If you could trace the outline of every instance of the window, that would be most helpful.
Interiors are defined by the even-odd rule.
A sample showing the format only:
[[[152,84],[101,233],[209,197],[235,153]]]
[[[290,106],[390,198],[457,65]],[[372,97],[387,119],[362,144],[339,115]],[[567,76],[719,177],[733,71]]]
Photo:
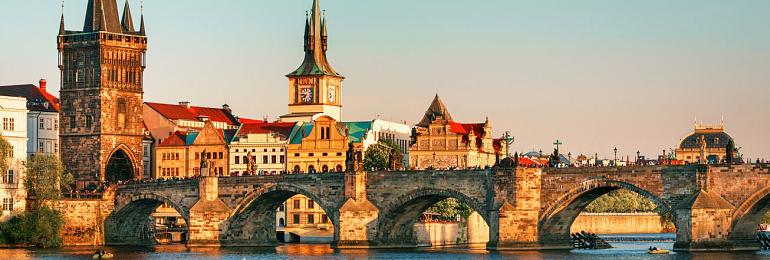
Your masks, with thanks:
[[[4,211],[13,211],[13,198],[4,198],[3,201],[3,206],[2,206]]]
[[[293,214],[293,224],[300,224],[300,215],[298,214]]]
[[[272,164],[276,164],[277,162],[277,157],[276,155],[272,155],[271,158],[271,162]]]
[[[6,131],[14,131],[14,118],[3,118],[3,130]]]
[[[119,98],[117,102],[117,121],[118,127],[124,127],[126,124],[126,119],[127,107],[126,100],[123,98]]]
[[[92,117],[90,116],[86,116],[86,128],[91,128],[92,126]]]
[[[308,205],[307,207],[310,209],[313,209],[314,207],[314,201],[309,199],[307,202],[307,206]]]
[[[300,203],[301,203],[299,199],[295,199],[293,202],[293,205],[294,209],[300,209]]]
[[[240,164],[240,157],[238,156],[237,155],[234,159],[234,164]]]
[[[12,184],[14,183],[14,174],[13,170],[8,170],[6,174],[7,175],[1,176],[3,177],[2,179],[3,183]]]
[[[59,128],[59,119],[57,118],[55,119],[54,120],[54,130],[58,130]]]
[[[307,217],[307,223],[310,224],[314,224],[315,220],[314,222],[314,214],[308,214]]]
[[[45,128],[45,120],[42,118],[40,118],[39,121],[39,129],[41,129],[41,130]]]
[[[37,151],[41,153],[45,152],[44,149],[45,143],[44,141],[40,141],[39,144]]]
[[[58,143],[54,143],[54,153],[58,153],[59,151],[59,145]]]
[[[263,164],[267,164],[268,162],[268,157],[269,156],[265,155],[263,157]]]
[[[223,152],[218,152],[218,155],[219,159],[223,159]]]
[[[279,159],[280,157],[280,162],[281,164],[285,163],[285,159],[284,155],[280,155]]]
[[[248,156],[243,156],[242,158],[243,164],[249,164],[249,161]]]
[[[326,214],[322,214],[321,217],[321,223],[327,223],[328,221],[328,216]]]

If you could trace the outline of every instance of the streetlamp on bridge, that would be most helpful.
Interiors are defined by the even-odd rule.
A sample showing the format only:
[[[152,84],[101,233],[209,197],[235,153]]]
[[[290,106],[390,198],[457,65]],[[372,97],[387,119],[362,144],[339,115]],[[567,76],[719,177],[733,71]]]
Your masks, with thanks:
[[[613,166],[616,166],[617,162],[618,158],[617,160],[617,154],[618,150],[616,146],[613,150],[614,152],[614,157]]]

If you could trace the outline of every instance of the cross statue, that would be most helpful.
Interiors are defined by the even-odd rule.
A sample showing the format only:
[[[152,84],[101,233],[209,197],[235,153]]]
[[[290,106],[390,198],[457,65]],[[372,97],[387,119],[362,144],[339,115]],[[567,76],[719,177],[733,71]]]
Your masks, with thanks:
[[[557,139],[555,143],[553,143],[556,147],[557,150],[559,150],[559,146],[563,144],[560,140]]]

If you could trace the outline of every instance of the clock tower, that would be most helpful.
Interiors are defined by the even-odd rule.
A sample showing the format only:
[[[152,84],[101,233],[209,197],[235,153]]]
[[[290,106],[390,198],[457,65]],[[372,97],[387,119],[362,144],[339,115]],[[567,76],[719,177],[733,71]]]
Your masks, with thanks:
[[[328,40],[326,17],[321,15],[318,0],[314,0],[310,15],[306,19],[304,41],[304,48],[305,56],[301,65],[294,71],[286,75],[289,81],[288,101],[289,113],[281,117],[281,121],[290,122],[308,122],[320,116],[326,115],[338,121],[341,121],[341,88],[344,77],[333,69],[327,58]]]

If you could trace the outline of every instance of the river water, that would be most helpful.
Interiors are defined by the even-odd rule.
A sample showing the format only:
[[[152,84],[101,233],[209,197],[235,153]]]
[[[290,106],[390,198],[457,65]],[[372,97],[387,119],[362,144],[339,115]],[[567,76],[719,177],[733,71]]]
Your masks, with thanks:
[[[513,251],[499,252],[480,249],[456,248],[426,248],[403,250],[334,250],[329,245],[289,244],[283,245],[272,248],[187,248],[181,245],[160,246],[152,247],[106,247],[105,250],[113,253],[116,259],[229,259],[235,260],[248,259],[277,259],[315,257],[325,259],[391,259],[395,258],[414,259],[611,259],[615,260],[626,259],[770,259],[770,251],[725,253],[683,253],[673,252],[668,255],[652,255],[646,254],[648,246],[655,246],[659,248],[669,249],[673,248],[673,242],[655,242],[629,241],[627,242],[611,242],[614,248],[599,250],[529,251]],[[0,260],[33,259],[90,259],[96,248],[77,247],[58,249],[0,249]],[[653,237],[659,241],[660,235],[625,235],[608,238],[618,240],[642,240],[646,237]],[[664,235],[665,238],[672,238],[672,235]]]

